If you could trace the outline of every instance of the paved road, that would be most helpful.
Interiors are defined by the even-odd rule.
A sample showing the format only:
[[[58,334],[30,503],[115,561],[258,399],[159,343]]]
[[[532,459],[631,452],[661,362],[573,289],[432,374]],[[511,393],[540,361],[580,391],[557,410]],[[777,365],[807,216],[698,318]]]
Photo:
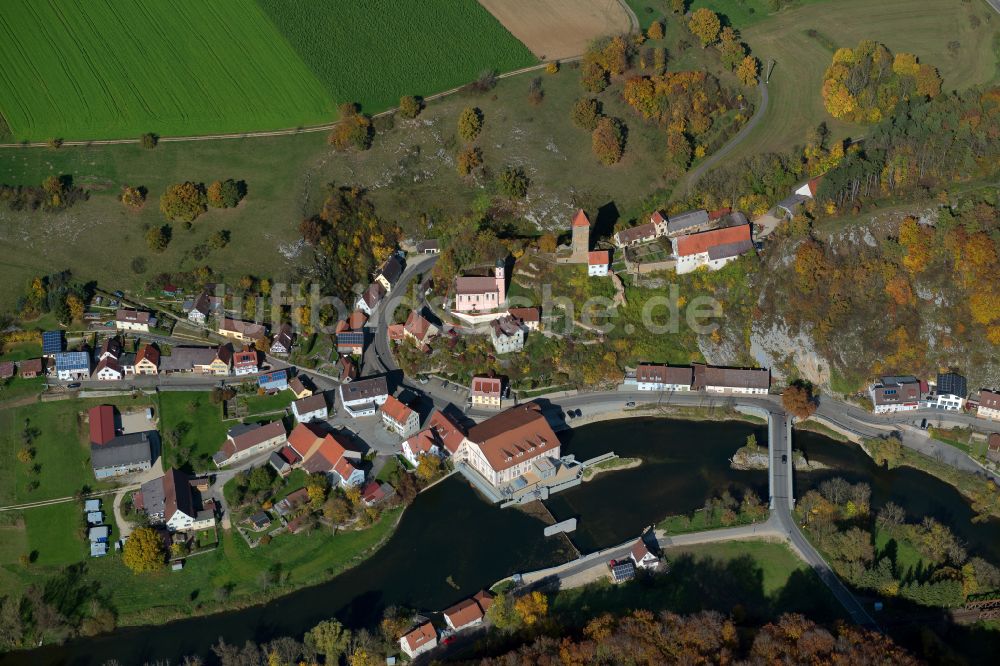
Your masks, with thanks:
[[[758,86],[761,97],[760,103],[754,114],[744,127],[727,143],[686,175],[683,181],[674,188],[671,198],[682,195],[687,196],[693,186],[697,184],[698,180],[728,154],[747,138],[762,120],[766,112],[769,101],[767,85],[761,80]]]

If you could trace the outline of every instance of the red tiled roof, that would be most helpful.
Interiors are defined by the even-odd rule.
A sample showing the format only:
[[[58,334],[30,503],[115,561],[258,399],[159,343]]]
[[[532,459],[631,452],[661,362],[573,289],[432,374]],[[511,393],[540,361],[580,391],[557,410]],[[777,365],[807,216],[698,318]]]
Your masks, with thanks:
[[[749,224],[713,230],[682,236],[677,239],[677,253],[681,256],[687,256],[704,253],[715,246],[744,241],[749,242],[751,238]]]
[[[539,309],[536,307],[526,307],[524,308],[509,308],[508,313],[512,316],[526,322],[536,322],[540,321]]]
[[[500,397],[502,389],[502,379],[498,377],[488,377],[474,376],[472,380],[471,391],[472,395],[479,395],[491,397]]]
[[[357,330],[362,329],[369,317],[360,309],[356,309],[351,314],[347,322],[348,325],[351,330]]]
[[[980,406],[989,409],[1000,409],[1000,392],[996,392],[983,389],[980,392]]]
[[[609,264],[609,252],[605,250],[600,251],[592,251],[588,253],[588,264],[592,266],[599,265],[605,265]]]
[[[333,466],[333,471],[337,472],[343,479],[347,480],[356,469],[352,461],[347,458],[342,456]]]
[[[482,619],[484,614],[478,603],[473,598],[468,598],[443,611],[444,615],[455,629],[459,629]]]
[[[406,423],[410,416],[414,411],[393,396],[388,396],[387,400],[380,408],[383,414],[387,415],[391,419],[402,425]]]
[[[492,277],[470,276],[456,277],[456,291],[460,294],[482,294],[498,292],[499,290],[497,280]]]
[[[537,403],[530,402],[510,409],[480,423],[469,430],[468,438],[478,444],[491,467],[497,471],[505,470],[526,460],[559,447],[560,443]]]
[[[434,411],[429,418],[425,430],[429,430],[433,432],[440,443],[450,454],[455,454],[465,438],[465,433],[463,429],[449,417],[439,411]]]
[[[715,220],[719,219],[728,214],[731,213],[731,208],[722,208],[709,212],[708,215],[710,220]]]
[[[404,325],[400,324],[392,324],[388,326],[388,335],[390,340],[402,340],[404,336]]]
[[[417,627],[402,637],[407,644],[411,651],[415,651],[429,642],[436,640],[437,636],[436,630],[430,622],[427,622]]]
[[[137,366],[142,360],[147,360],[154,365],[159,365],[160,354],[159,350],[155,347],[149,344],[145,344],[140,349],[136,356],[135,363]]]
[[[663,224],[667,222],[667,219],[660,210],[656,210],[651,214],[650,219],[650,223],[655,224]]]
[[[43,360],[38,358],[24,360],[19,362],[18,367],[19,371],[22,375],[27,374],[40,374],[43,370]]]
[[[234,366],[243,367],[248,366],[257,367],[257,355],[255,351],[245,350],[234,354],[233,361]]]
[[[486,590],[481,590],[472,597],[477,602],[484,613],[486,613],[492,605],[493,601],[493,595]]]
[[[321,439],[325,433],[316,425],[307,423],[297,425],[288,436],[287,440],[289,445],[301,456],[305,455],[317,440]]]
[[[693,376],[693,371],[691,367],[673,367],[661,365],[645,364],[641,364],[637,367],[636,374],[636,378],[638,382],[647,383],[657,383],[683,385],[691,385]]]
[[[405,331],[420,341],[424,340],[432,324],[427,319],[414,310],[409,315],[404,327]]]
[[[266,330],[264,326],[260,324],[229,318],[223,318],[219,328],[223,331],[238,333],[245,337],[254,338],[260,338],[264,336]]]
[[[573,218],[571,226],[574,227],[590,227],[590,222],[588,217],[583,209],[579,209]]]
[[[116,436],[115,425],[114,408],[109,405],[101,405],[90,408],[89,413],[89,419],[90,441],[95,444],[101,445],[105,444]]]

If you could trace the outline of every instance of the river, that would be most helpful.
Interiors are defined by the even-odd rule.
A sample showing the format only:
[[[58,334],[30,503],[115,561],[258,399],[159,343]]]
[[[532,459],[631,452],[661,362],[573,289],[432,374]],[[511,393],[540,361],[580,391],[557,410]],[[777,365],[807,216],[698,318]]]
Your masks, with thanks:
[[[102,664],[113,657],[123,664],[137,664],[156,659],[177,661],[186,654],[206,654],[220,636],[237,645],[248,639],[260,641],[283,635],[299,636],[318,621],[334,616],[352,627],[374,624],[385,606],[398,605],[434,612],[511,573],[552,565],[572,557],[561,541],[543,538],[541,522],[517,510],[499,510],[488,504],[459,477],[453,477],[420,495],[404,513],[399,527],[384,547],[356,568],[319,585],[298,591],[259,607],[174,622],[162,626],[125,628],[107,635],[0,657],[0,664]],[[748,487],[767,497],[767,472],[730,470],[727,459],[752,431],[760,442],[766,441],[766,427],[739,422],[699,422],[641,418],[592,424],[564,434],[564,451],[585,459],[611,449],[622,456],[643,458],[641,467],[603,473],[592,481],[552,497],[546,504],[558,519],[579,516],[579,528],[570,538],[584,552],[616,544],[638,535],[643,528],[671,514],[685,513],[702,506],[706,499],[728,488],[740,493]],[[871,483],[875,508],[890,500],[905,507],[911,519],[931,514],[950,525],[969,545],[970,551],[1000,562],[1000,521],[971,524],[972,510],[955,489],[925,474],[908,468],[879,470],[858,447],[804,432],[795,434],[795,447],[836,469],[795,475],[797,496],[834,474]]]

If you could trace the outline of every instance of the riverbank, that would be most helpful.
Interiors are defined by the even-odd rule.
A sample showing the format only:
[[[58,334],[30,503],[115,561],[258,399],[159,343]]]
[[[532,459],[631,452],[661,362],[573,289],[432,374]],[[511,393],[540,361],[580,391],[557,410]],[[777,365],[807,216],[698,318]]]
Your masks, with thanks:
[[[641,403],[634,407],[617,410],[612,410],[594,414],[586,414],[567,423],[567,427],[571,429],[600,422],[636,418],[661,418],[682,421],[740,421],[757,425],[762,425],[768,423],[765,418],[729,407],[718,406],[706,407],[688,407],[672,405],[660,405],[653,403]]]
[[[115,600],[119,626],[155,625],[182,619],[242,610],[267,603],[305,588],[324,583],[362,564],[384,546],[395,532],[405,512],[405,506],[386,511],[376,523],[365,529],[331,535],[318,528],[311,533],[278,537],[266,546],[250,550],[246,543],[231,531],[224,534],[222,543],[214,555],[190,558],[181,575],[165,570],[158,573],[136,576],[123,568],[118,558],[105,558],[120,574],[102,568],[98,573],[103,582],[102,588]],[[125,589],[116,589],[122,582]]]
[[[589,482],[604,472],[628,469],[632,469],[640,466],[643,462],[641,458],[626,458],[617,457],[588,467],[584,470],[582,478],[583,482]]]

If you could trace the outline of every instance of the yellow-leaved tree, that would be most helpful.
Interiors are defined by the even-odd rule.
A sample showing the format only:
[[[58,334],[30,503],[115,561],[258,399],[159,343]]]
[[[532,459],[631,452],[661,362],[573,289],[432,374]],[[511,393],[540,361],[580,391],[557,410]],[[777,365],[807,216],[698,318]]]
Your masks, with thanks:
[[[158,570],[163,567],[166,553],[163,540],[157,532],[151,527],[139,527],[133,531],[123,546],[123,561],[135,574]]]
[[[714,42],[718,37],[721,28],[721,24],[718,15],[710,9],[704,8],[700,8],[693,12],[689,21],[688,26],[691,32],[701,40],[703,47],[706,47]]]

